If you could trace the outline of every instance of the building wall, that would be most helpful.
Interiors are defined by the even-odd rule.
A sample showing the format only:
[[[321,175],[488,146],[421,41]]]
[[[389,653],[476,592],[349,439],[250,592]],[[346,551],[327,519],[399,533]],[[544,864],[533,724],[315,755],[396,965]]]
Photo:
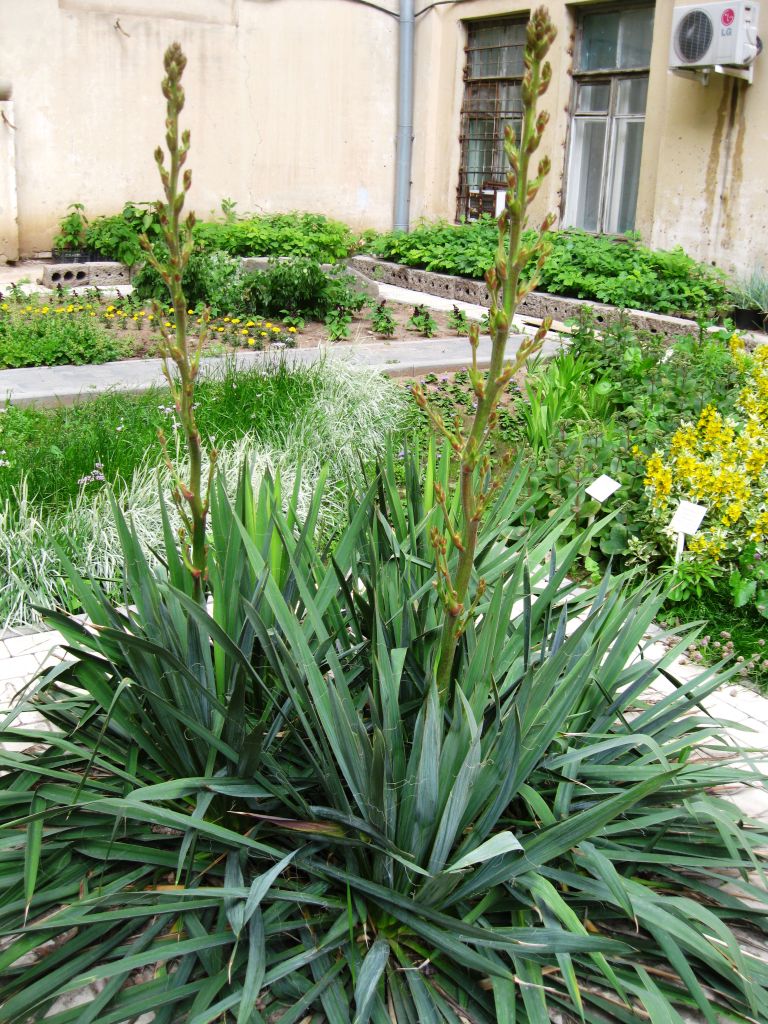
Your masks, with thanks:
[[[657,0],[636,227],[648,245],[667,248],[680,244],[699,260],[715,262],[727,269],[747,269],[759,262],[768,267],[768,51],[756,61],[754,85],[713,74],[708,86],[674,75],[667,68],[674,0]],[[419,20],[417,64],[418,68],[413,207],[413,218],[437,216],[454,220],[460,156],[459,136],[466,34],[463,19],[528,13],[533,5],[513,0],[476,0],[466,3],[436,7]],[[547,5],[559,33],[550,55],[554,78],[543,103],[552,118],[540,152],[551,156],[553,170],[532,211],[531,223],[539,222],[549,209],[560,213],[566,156],[573,49],[578,9],[599,7],[595,0],[549,0]],[[763,4],[761,33],[768,44],[768,5]]]
[[[397,18],[352,0],[1,0],[0,5],[0,77],[13,83],[15,157],[10,157],[9,128],[0,122],[0,237],[12,237],[10,190],[15,177],[19,246],[24,256],[49,249],[58,221],[70,202],[84,201],[90,214],[117,212],[125,201],[151,199],[159,191],[152,150],[163,134],[163,102],[159,88],[162,54],[169,42],[179,40],[188,56],[185,122],[192,130],[193,205],[202,217],[217,211],[224,196],[236,200],[239,211],[312,210],[336,216],[356,227],[390,228],[392,222],[397,95]],[[754,86],[715,76],[706,87],[668,73],[667,56],[674,0],[657,0],[637,221],[643,239],[660,248],[681,244],[698,258],[741,270],[768,259],[768,181],[764,168],[768,139],[768,52],[757,60]],[[455,216],[466,19],[528,12],[531,5],[515,0],[467,0],[433,7],[416,19],[416,94],[411,219]],[[541,152],[550,154],[553,170],[532,211],[532,222],[540,221],[548,210],[560,211],[566,153],[575,19],[579,8],[598,6],[601,0],[548,0],[559,35],[552,52],[553,81],[544,102],[552,118]],[[375,0],[394,15],[400,0]],[[11,243],[2,243],[0,260],[14,257]],[[768,3],[764,4],[762,33],[768,41]],[[417,0],[417,11],[426,8],[431,0]]]
[[[0,101],[0,264],[17,260],[19,253],[16,176],[14,106],[12,100]]]
[[[0,77],[12,82],[15,111],[16,171],[21,251],[27,255],[50,248],[58,221],[69,203],[82,200],[91,214],[118,212],[124,201],[154,199],[160,186],[151,152],[163,138],[162,55],[168,43],[178,39],[187,55],[185,124],[192,130],[193,205],[202,217],[217,209],[225,196],[236,200],[240,211],[297,209],[332,213],[356,226],[390,227],[393,202],[397,20],[358,4],[329,0],[1,0],[0,5]]]

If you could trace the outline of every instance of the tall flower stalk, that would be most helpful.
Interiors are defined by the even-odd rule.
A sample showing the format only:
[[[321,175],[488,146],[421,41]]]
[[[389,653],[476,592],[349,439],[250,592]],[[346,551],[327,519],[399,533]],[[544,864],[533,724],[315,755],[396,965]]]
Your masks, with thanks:
[[[548,90],[552,70],[545,58],[557,33],[546,8],[540,7],[530,17],[524,58],[525,71],[521,88],[523,111],[519,139],[509,125],[505,128],[504,151],[509,166],[505,207],[498,220],[499,241],[494,266],[485,274],[491,300],[489,325],[492,347],[489,371],[481,373],[476,365],[480,330],[475,324],[470,333],[472,364],[469,375],[476,397],[476,411],[466,429],[457,418],[450,426],[430,407],[421,386],[414,387],[414,396],[440,433],[448,439],[457,463],[457,485],[460,489],[460,519],[453,524],[447,511],[451,503],[440,486],[435,493],[443,514],[443,529],[433,528],[431,537],[436,556],[437,586],[445,610],[437,666],[437,690],[444,701],[450,691],[454,656],[461,636],[485,589],[484,579],[473,583],[478,533],[484,515],[509,468],[506,462],[495,468],[491,465],[490,446],[498,425],[498,403],[511,379],[541,346],[552,321],[546,318],[534,337],[523,340],[512,362],[504,361],[513,315],[520,302],[534,288],[550,247],[544,237],[556,218],[547,214],[534,241],[527,245],[523,239],[529,208],[551,167],[548,156],[539,160],[535,176],[530,169],[550,116],[544,111],[537,112],[539,98]],[[522,270],[531,262],[535,269],[527,281],[521,281]],[[459,555],[454,564],[448,553],[451,545]]]
[[[166,99],[166,142],[170,163],[166,166],[162,148],[158,146],[154,154],[165,196],[155,204],[168,254],[165,260],[153,249],[145,234],[140,240],[150,265],[160,274],[168,288],[173,309],[173,324],[169,328],[159,306],[155,304],[154,315],[163,339],[163,368],[186,443],[189,461],[188,480],[183,480],[170,457],[166,437],[161,430],[160,438],[173,482],[172,495],[182,521],[180,536],[184,562],[194,578],[196,592],[202,595],[207,572],[207,553],[206,530],[211,485],[216,453],[210,451],[207,480],[203,471],[203,447],[195,415],[194,393],[208,324],[207,313],[203,315],[195,345],[189,346],[187,305],[182,283],[183,275],[193,248],[194,212],[181,219],[185,198],[191,187],[192,175],[189,169],[183,169],[190,146],[190,131],[179,131],[179,119],[185,100],[181,80],[187,61],[178,43],[173,43],[164,54],[165,77],[161,88]],[[176,373],[172,373],[171,362],[175,365]]]

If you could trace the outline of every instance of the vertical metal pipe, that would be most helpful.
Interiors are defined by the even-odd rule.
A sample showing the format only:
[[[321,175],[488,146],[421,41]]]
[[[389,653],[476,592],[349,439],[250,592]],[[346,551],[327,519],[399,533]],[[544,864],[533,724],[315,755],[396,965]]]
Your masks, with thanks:
[[[414,29],[415,25],[414,0],[400,0],[399,23],[398,100],[398,121],[396,145],[395,198],[394,207],[394,229],[407,231],[409,227],[410,196],[412,164],[413,121],[414,99]]]

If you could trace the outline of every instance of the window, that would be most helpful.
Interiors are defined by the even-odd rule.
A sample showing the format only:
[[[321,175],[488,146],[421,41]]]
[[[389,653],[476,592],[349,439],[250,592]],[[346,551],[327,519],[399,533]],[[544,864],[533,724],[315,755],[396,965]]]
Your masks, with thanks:
[[[572,96],[569,153],[563,224],[592,232],[623,233],[634,229],[645,118],[653,24],[653,7],[646,6],[627,9],[584,13],[580,19]]]
[[[522,108],[520,90],[524,69],[523,57],[526,38],[526,19],[497,18],[467,23],[468,36],[466,54],[464,99],[461,114],[461,159],[458,191],[457,218],[475,219],[483,212],[496,213],[496,194],[505,189],[507,168],[503,146],[505,124],[510,124],[517,130],[521,123]]]

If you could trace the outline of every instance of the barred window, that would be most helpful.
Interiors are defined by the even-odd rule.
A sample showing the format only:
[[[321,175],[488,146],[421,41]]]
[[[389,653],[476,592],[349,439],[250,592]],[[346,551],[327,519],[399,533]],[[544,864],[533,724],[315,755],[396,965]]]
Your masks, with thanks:
[[[519,131],[522,115],[521,86],[524,70],[524,54],[527,20],[518,18],[496,18],[467,23],[467,37],[464,98],[461,113],[461,155],[458,192],[457,219],[475,219],[483,212],[496,213],[497,196],[505,191],[507,168],[503,149],[504,127],[509,124]]]

